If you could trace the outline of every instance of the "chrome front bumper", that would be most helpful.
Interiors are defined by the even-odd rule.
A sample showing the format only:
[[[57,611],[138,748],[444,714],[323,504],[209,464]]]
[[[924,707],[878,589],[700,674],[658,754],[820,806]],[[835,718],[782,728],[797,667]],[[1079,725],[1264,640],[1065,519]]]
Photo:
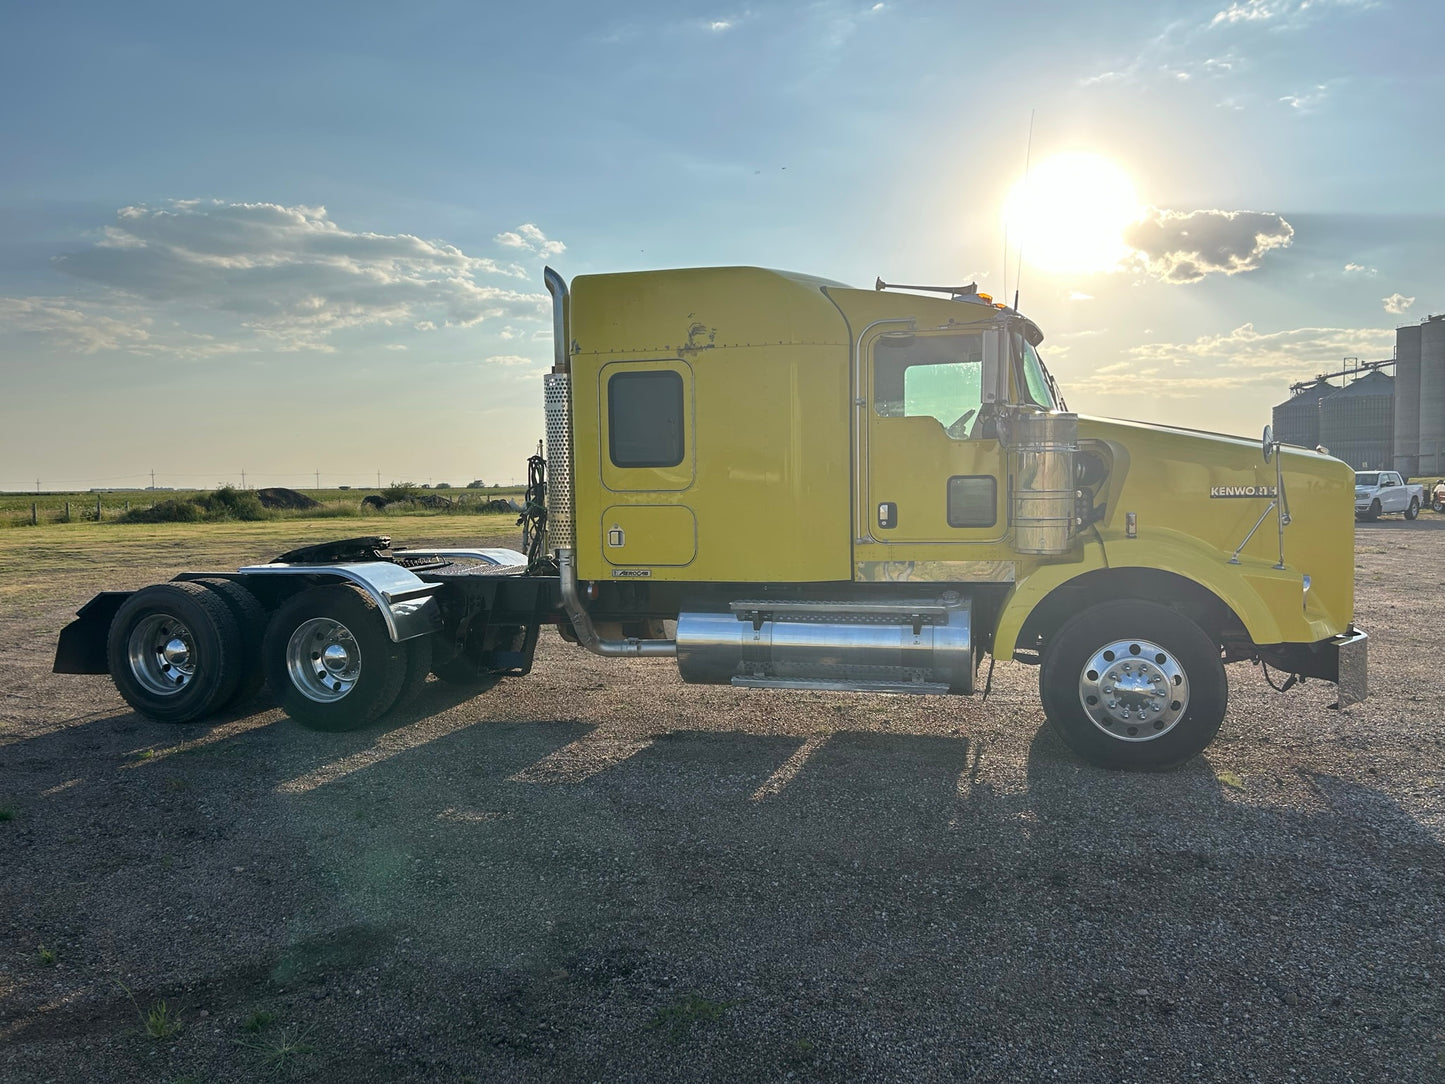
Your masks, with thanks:
[[[1366,633],[1351,624],[1345,633],[1317,643],[1261,645],[1257,648],[1260,660],[1273,668],[1303,678],[1317,678],[1337,684],[1339,706],[1344,707],[1363,702],[1368,694],[1367,670],[1368,638]]]
[[[1368,694],[1367,666],[1368,646],[1368,635],[1362,630],[1356,629],[1352,626],[1350,631],[1328,642],[1327,651],[1334,650],[1339,707],[1344,707],[1364,701]]]

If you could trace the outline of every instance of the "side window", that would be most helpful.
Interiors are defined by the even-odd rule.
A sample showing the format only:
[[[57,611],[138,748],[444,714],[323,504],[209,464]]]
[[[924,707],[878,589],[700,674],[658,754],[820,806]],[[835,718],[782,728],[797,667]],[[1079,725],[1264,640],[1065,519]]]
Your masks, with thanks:
[[[610,461],[617,467],[672,467],[682,463],[685,453],[683,380],[678,372],[664,370],[614,374],[607,382],[608,440]]]
[[[933,417],[953,439],[966,439],[982,403],[982,339],[981,335],[924,335],[882,336],[874,346],[874,409],[879,417]]]

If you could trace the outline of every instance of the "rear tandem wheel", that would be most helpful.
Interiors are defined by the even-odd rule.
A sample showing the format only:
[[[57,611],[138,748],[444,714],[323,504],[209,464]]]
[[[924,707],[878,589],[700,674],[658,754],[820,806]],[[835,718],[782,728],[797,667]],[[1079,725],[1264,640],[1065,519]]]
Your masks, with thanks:
[[[185,723],[201,719],[219,709],[233,697],[241,681],[244,662],[243,635],[231,610],[217,593],[199,584],[181,581],[149,586],[133,594],[118,608],[107,635],[108,669],[121,696],[140,714],[160,722]]]
[[[408,644],[392,642],[375,600],[350,584],[313,587],[296,594],[276,611],[267,628],[262,646],[262,663],[268,685],[285,712],[304,725],[318,730],[341,731],[362,727],[386,713],[395,704],[408,674]]]

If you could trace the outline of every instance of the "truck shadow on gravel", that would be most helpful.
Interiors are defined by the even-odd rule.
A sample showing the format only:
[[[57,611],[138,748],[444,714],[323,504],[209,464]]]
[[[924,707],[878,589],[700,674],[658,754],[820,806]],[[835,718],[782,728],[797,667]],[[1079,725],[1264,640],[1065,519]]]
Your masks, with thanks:
[[[582,719],[480,721],[451,709],[469,695],[432,684],[411,713],[384,727],[344,736],[306,733],[268,710],[203,727],[162,728],[120,714],[5,747],[0,795],[16,812],[0,829],[6,959],[0,1065],[9,1078],[250,1080],[259,1063],[235,1042],[246,1017],[263,1009],[315,1036],[306,1071],[326,1078],[694,1080],[1016,1078],[1051,1068],[1072,1079],[1237,1079],[1301,1065],[1320,1078],[1424,1079],[1439,1070],[1445,856],[1439,843],[1384,792],[1282,761],[1278,774],[1221,785],[1208,758],[1154,776],[1101,771],[1074,761],[1046,730],[1024,742],[865,729],[845,710],[808,736],[665,728],[644,739],[614,739]],[[164,1045],[145,1038],[124,981],[141,1007],[164,997],[184,1006],[186,1027]],[[57,948],[55,967],[34,962],[38,944]]]

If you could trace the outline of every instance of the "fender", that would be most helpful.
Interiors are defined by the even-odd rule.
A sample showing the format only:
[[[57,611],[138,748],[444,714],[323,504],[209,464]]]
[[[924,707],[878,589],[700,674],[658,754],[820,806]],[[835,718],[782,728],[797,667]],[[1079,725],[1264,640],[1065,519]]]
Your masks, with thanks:
[[[375,601],[384,620],[391,640],[400,642],[438,631],[442,626],[439,603],[431,595],[442,585],[424,581],[405,568],[389,562],[343,562],[323,565],[275,564],[244,566],[237,571],[243,577],[258,575],[291,575],[307,577],[313,581],[347,582],[359,587]]]
[[[1082,561],[1041,564],[1017,581],[1004,602],[995,627],[993,653],[996,658],[1012,659],[1020,631],[1031,613],[1050,593],[1088,572],[1135,568],[1169,572],[1191,581],[1218,598],[1237,617],[1255,644],[1312,643],[1330,638],[1344,623],[1311,606],[1300,572],[1274,569],[1267,561],[1242,557],[1239,566],[1221,562],[1218,552],[1184,535],[1161,529],[1137,540],[1106,536],[1106,546],[1086,546]],[[1299,614],[1297,620],[1289,617],[1292,609]]]

